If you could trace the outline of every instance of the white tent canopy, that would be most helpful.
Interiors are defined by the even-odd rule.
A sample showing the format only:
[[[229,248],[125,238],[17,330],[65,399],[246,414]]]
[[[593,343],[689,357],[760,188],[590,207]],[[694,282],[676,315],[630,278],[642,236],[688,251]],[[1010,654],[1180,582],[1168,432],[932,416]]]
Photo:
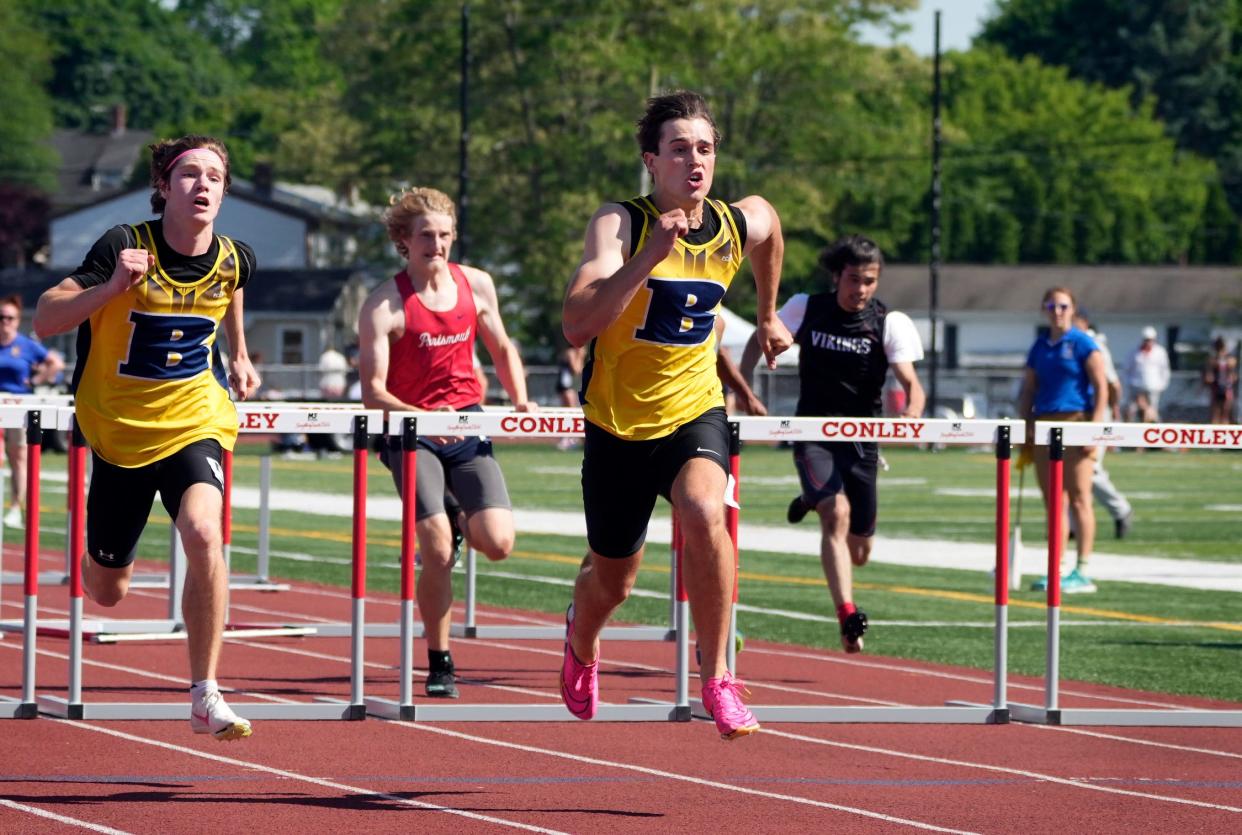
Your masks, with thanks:
[[[727,347],[735,362],[740,362],[743,351],[755,328],[754,323],[744,319],[721,305],[718,314],[725,324],[722,340],[723,347]],[[778,366],[797,367],[799,347],[795,345],[778,357]]]

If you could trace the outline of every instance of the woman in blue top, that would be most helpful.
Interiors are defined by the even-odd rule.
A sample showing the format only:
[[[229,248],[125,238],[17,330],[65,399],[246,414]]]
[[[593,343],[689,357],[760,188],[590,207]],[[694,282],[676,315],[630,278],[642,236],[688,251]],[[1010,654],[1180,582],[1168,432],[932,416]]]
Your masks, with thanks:
[[[1035,419],[1107,422],[1108,391],[1104,361],[1097,345],[1089,335],[1073,327],[1075,301],[1072,293],[1064,287],[1053,287],[1043,295],[1043,310],[1048,322],[1048,335],[1038,337],[1029,351],[1017,413],[1026,419],[1028,444],[1032,444]],[[1096,447],[1075,447],[1064,450],[1064,482],[1075,524],[1078,558],[1076,568],[1061,579],[1062,592],[1096,592],[1096,588],[1085,572],[1093,546],[1096,530],[1091,487]],[[1049,447],[1034,446],[1034,461],[1041,491],[1047,505]],[[1046,578],[1032,585],[1033,590],[1045,590],[1047,582]],[[1070,529],[1062,523],[1062,532]]]
[[[0,299],[0,401],[7,395],[19,395],[32,393],[33,385],[52,381],[63,368],[63,362],[57,352],[50,352],[40,344],[19,332],[22,306],[20,296],[13,295]],[[2,522],[9,527],[22,527],[25,510],[26,463],[25,428],[11,428],[3,430],[5,453],[9,461],[12,488],[9,496],[10,503]]]

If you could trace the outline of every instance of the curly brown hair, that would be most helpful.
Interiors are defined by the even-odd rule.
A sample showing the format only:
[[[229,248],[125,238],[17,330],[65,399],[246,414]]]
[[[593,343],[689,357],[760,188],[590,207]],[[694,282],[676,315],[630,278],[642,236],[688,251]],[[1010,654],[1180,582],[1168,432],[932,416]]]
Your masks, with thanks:
[[[402,241],[410,232],[414,219],[422,215],[434,213],[446,214],[451,217],[455,231],[457,219],[455,203],[448,195],[436,189],[428,187],[418,187],[399,192],[389,198],[389,208],[383,213],[383,220],[387,228],[388,236],[392,240],[399,255],[406,260],[409,256],[408,249]]]
[[[153,211],[163,213],[166,201],[160,190],[168,187],[169,168],[180,155],[187,151],[199,148],[209,149],[219,155],[225,166],[225,175],[224,190],[226,194],[231,186],[231,168],[227,149],[222,141],[208,135],[186,135],[177,139],[157,141],[148,146],[151,153],[150,182],[153,189],[150,200]]]

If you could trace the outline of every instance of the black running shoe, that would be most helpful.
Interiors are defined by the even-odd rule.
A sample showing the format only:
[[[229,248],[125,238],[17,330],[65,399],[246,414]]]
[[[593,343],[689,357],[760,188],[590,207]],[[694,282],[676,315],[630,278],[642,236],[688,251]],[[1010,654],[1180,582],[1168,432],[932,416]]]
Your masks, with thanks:
[[[848,615],[841,625],[842,646],[847,653],[857,653],[863,651],[863,637],[868,628],[868,622],[867,615],[860,609]]]
[[[427,696],[435,698],[448,698],[455,699],[459,697],[459,693],[455,683],[454,669],[451,663],[448,667],[431,670],[426,680],[425,688]]]
[[[810,509],[799,494],[790,503],[787,510],[787,521],[791,524],[798,524],[806,516]]]

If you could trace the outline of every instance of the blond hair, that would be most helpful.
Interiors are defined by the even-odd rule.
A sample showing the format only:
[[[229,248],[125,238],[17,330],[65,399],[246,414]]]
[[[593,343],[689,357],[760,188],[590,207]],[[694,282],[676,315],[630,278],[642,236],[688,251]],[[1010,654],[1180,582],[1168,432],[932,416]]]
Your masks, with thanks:
[[[420,187],[401,191],[389,198],[389,208],[384,212],[383,220],[387,228],[388,235],[395,245],[397,251],[403,259],[409,257],[408,249],[402,241],[409,233],[415,219],[420,216],[433,213],[445,214],[451,217],[455,232],[456,224],[456,208],[453,200],[444,193],[436,189],[427,187]]]

